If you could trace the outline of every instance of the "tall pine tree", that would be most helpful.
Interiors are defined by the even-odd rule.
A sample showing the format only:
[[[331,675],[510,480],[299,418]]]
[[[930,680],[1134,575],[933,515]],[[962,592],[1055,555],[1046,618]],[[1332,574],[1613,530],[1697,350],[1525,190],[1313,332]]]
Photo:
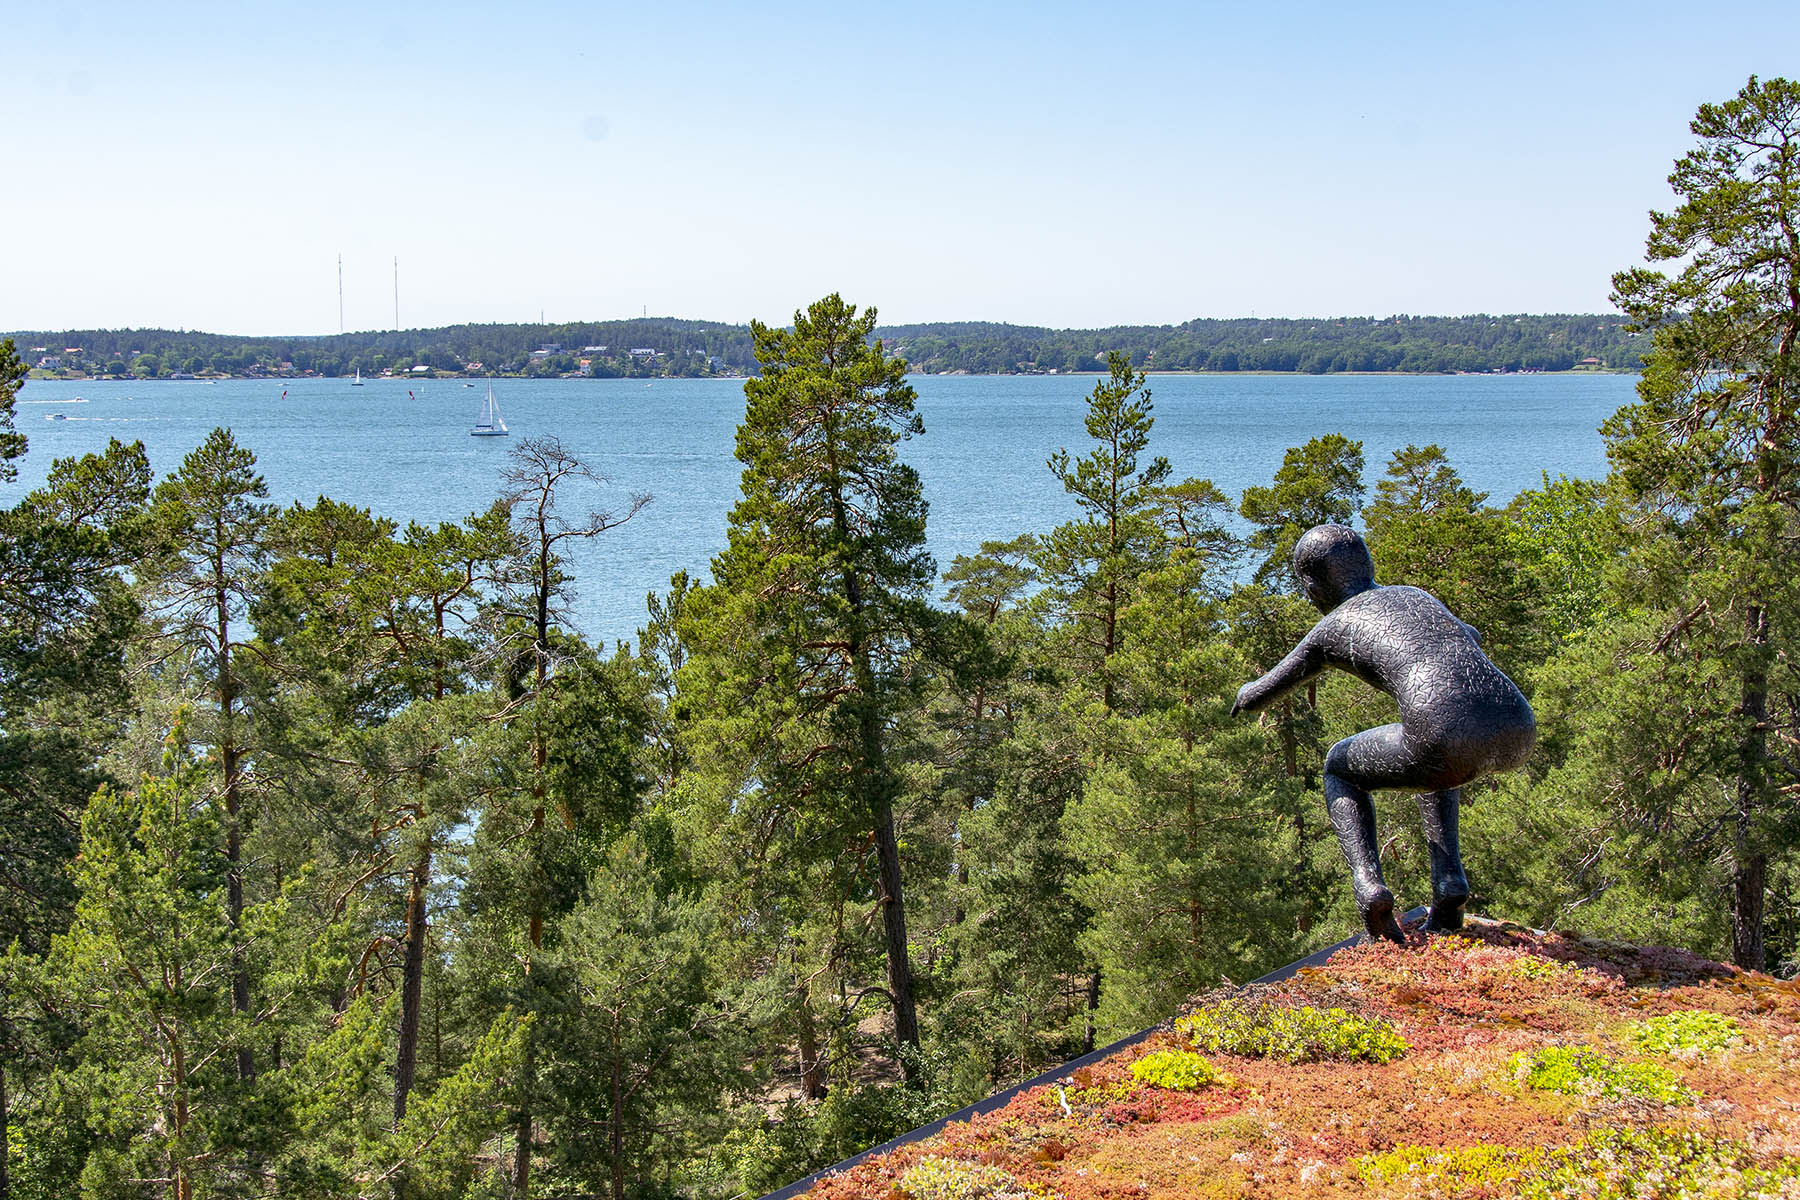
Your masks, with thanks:
[[[896,813],[902,785],[889,729],[911,700],[919,649],[935,621],[925,599],[935,568],[925,546],[926,507],[917,473],[897,457],[900,440],[923,432],[902,362],[871,341],[876,311],[860,311],[834,294],[797,313],[791,331],[753,324],[760,376],[745,383],[747,410],[735,447],[744,468],[741,498],[730,516],[729,548],[713,562],[714,584],[690,596],[683,613],[694,655],[681,672],[682,685],[709,726],[707,740],[737,771],[736,817],[773,833],[779,858],[853,864],[872,850],[888,992],[898,1042],[917,1047],[919,1038]]]
[[[1663,541],[1669,553],[1643,556],[1634,588],[1667,606],[1671,624],[1655,652],[1688,657],[1730,677],[1692,723],[1711,727],[1700,789],[1715,783],[1731,797],[1721,824],[1730,831],[1731,955],[1740,966],[1761,968],[1765,962],[1764,911],[1770,856],[1785,842],[1796,772],[1776,736],[1794,726],[1792,656],[1800,637],[1791,552],[1800,512],[1800,83],[1752,78],[1733,100],[1702,106],[1690,126],[1700,143],[1676,163],[1670,182],[1681,202],[1673,211],[1652,213],[1647,259],[1680,264],[1673,275],[1642,267],[1614,276],[1615,300],[1637,326],[1655,334],[1635,403],[1603,426],[1615,480],[1637,505],[1643,537]]]
[[[276,511],[263,501],[268,490],[252,452],[238,445],[228,429],[216,428],[183,461],[181,469],[156,488],[154,514],[161,534],[159,551],[146,562],[142,574],[160,641],[174,654],[188,656],[207,677],[205,693],[211,705],[206,731],[215,749],[219,792],[223,799],[229,921],[236,930],[245,906],[244,830],[244,784],[248,741],[244,670],[240,650],[248,640],[247,611],[268,561],[267,539]],[[231,970],[232,1007],[240,1016],[251,1011],[250,978],[235,950]],[[239,1077],[253,1078],[256,1064],[249,1046],[236,1050]]]

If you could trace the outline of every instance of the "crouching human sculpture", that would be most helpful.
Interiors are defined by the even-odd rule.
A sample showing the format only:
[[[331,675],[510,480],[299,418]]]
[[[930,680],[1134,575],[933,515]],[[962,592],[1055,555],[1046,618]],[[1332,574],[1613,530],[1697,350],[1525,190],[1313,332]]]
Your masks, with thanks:
[[[1371,791],[1416,788],[1430,854],[1433,895],[1427,929],[1460,929],[1469,889],[1457,845],[1460,787],[1490,773],[1515,768],[1523,764],[1535,741],[1535,718],[1523,694],[1482,652],[1478,634],[1429,593],[1410,586],[1377,586],[1369,551],[1360,536],[1344,525],[1315,526],[1300,538],[1293,555],[1295,573],[1307,599],[1325,615],[1291,652],[1264,676],[1241,687],[1231,712],[1258,711],[1331,667],[1347,671],[1395,698],[1401,722],[1360,732],[1333,745],[1325,759],[1324,790],[1329,815],[1350,869],[1355,900],[1370,934],[1405,941],[1394,915],[1394,899],[1381,874]]]

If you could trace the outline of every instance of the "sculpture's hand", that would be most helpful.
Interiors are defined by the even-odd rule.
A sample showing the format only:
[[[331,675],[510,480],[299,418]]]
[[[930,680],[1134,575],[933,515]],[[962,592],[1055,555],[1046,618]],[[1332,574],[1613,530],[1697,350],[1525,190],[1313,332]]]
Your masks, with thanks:
[[[1254,697],[1252,689],[1254,683],[1247,683],[1239,689],[1232,707],[1230,715],[1234,717],[1242,713],[1250,710]]]
[[[1232,714],[1261,711],[1287,692],[1319,674],[1327,665],[1323,640],[1320,631],[1334,628],[1334,617],[1328,615],[1290,652],[1266,674],[1241,686],[1232,707]]]

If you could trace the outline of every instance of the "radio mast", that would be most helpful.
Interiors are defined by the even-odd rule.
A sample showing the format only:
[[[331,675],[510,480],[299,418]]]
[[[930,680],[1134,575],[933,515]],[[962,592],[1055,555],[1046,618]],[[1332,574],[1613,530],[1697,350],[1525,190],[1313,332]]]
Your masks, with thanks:
[[[393,261],[394,265],[394,296],[395,328],[398,333],[400,327],[398,289],[398,261],[396,256]]]
[[[342,257],[340,252],[338,256],[338,284],[340,319],[340,335],[344,332],[343,278],[342,273]]]

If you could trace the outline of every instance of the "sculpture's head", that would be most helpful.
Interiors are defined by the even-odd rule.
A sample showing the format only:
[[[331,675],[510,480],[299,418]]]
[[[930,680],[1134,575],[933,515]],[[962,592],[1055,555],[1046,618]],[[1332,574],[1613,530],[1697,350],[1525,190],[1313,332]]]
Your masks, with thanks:
[[[1346,599],[1375,586],[1372,560],[1364,539],[1348,526],[1337,524],[1323,524],[1314,527],[1301,536],[1294,549],[1293,564],[1296,577],[1306,598],[1323,613],[1329,613]]]

